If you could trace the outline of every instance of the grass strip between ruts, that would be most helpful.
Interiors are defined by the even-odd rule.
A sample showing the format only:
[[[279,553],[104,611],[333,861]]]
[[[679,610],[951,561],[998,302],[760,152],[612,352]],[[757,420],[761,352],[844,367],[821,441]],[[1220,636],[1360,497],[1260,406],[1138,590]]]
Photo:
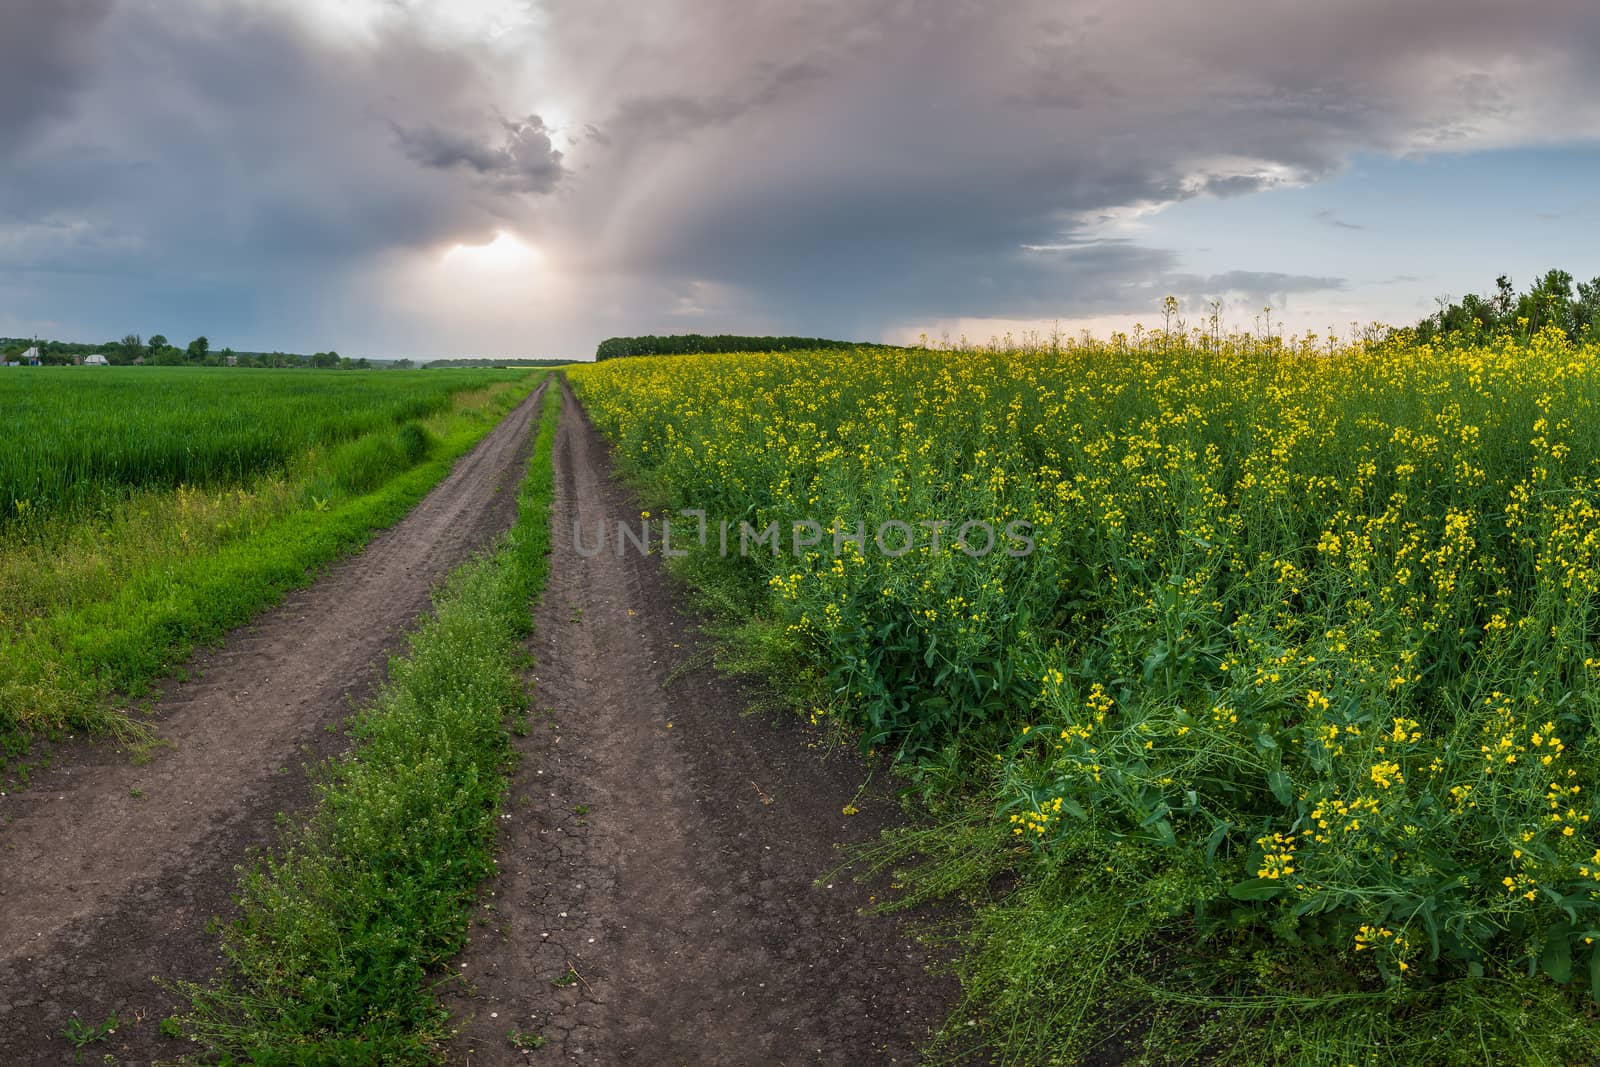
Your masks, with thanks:
[[[519,640],[531,630],[531,604],[543,588],[548,569],[553,444],[562,391],[547,391],[516,523],[492,552],[458,567],[435,598],[435,614],[412,635],[408,657],[392,661],[386,685],[353,720],[353,749],[321,768],[314,805],[273,854],[257,861],[243,877],[238,896],[241,913],[222,934],[229,973],[213,984],[182,983],[192,1009],[163,1023],[163,1032],[195,1042],[193,1053],[206,1062],[273,1064],[404,1064],[432,1062],[447,1020],[426,978],[464,944],[475,887],[495,869],[491,851],[512,753],[507,719],[525,710]]]

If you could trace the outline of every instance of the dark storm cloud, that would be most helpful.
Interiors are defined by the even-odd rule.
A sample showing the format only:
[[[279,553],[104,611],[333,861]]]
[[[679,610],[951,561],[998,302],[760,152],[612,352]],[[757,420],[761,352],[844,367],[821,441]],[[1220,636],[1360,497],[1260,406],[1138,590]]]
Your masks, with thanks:
[[[68,112],[78,91],[87,83],[95,60],[94,31],[110,12],[111,0],[9,0],[0,16],[0,161],[13,152],[33,126]]]
[[[824,77],[824,70],[808,62],[793,62],[756,70],[747,84],[699,96],[671,92],[623,99],[607,123],[607,140],[614,136],[636,145],[657,140],[680,140],[702,129],[727,125],[748,114],[773,106],[790,90]]]
[[[201,0],[124,0],[97,20],[79,19],[72,51],[80,66],[55,80],[78,88],[52,121],[36,122],[32,138],[9,163],[0,191],[0,271],[135,272],[184,280],[234,278],[240,286],[282,284],[277,272],[334,283],[387,251],[487,239],[498,227],[525,223],[536,196],[553,188],[561,176],[561,156],[540,119],[504,120],[498,105],[519,66],[515,56],[438,41],[396,8],[360,33],[336,34],[315,28],[294,7],[279,3],[240,6]]]
[[[503,129],[495,142],[486,141],[462,129],[443,128],[430,124],[411,129],[396,125],[396,133],[407,155],[425,166],[446,170],[460,167],[492,180],[510,190],[534,193],[550,192],[560,178],[562,153],[553,148],[549,130],[539,116],[531,115],[518,122],[501,121]]]
[[[138,306],[137,293],[219,293],[198,308],[268,308],[273,293],[329,294],[403,253],[487,240],[500,228],[522,233],[575,296],[538,322],[564,340],[590,340],[595,330],[767,326],[868,336],[932,318],[1151,314],[1164,293],[1264,303],[1338,290],[1344,282],[1297,261],[1228,262],[1209,274],[1186,263],[1181,233],[1153,237],[1142,221],[1164,206],[1202,197],[1245,197],[1334,175],[1357,153],[1422,153],[1600,137],[1600,114],[1572,103],[1600,98],[1600,9],[1590,0],[1541,0],[1537,18],[1502,0],[1174,3],[1142,0],[525,0],[531,19],[499,34],[441,34],[432,16],[461,17],[462,6],[411,0],[372,4],[373,18],[354,29],[330,26],[346,7],[313,0],[9,0],[0,24],[0,315],[25,303],[66,322],[76,307]],[[107,298],[118,276],[140,281]]]
[[[1190,8],[1157,1],[924,3],[880,0],[795,5],[724,0],[668,0],[652,5],[634,35],[596,32],[642,9],[636,4],[554,0],[546,5],[559,81],[576,86],[604,140],[586,143],[568,221],[588,236],[581,252],[595,267],[688,277],[743,288],[755,307],[859,324],[941,315],[1026,316],[1148,311],[1163,291],[1231,291],[1248,300],[1340,289],[1341,278],[1273,271],[1279,264],[1241,262],[1233,273],[1209,278],[1184,272],[1174,252],[1139,246],[1136,213],[1197,197],[1244,196],[1333,174],[1354,154],[1525,143],[1573,135],[1571,102],[1600,92],[1600,10],[1586,0],[1541,3],[1540,18],[1485,0],[1263,4],[1232,0]],[[1121,245],[1087,244],[1109,234],[1128,238]]]

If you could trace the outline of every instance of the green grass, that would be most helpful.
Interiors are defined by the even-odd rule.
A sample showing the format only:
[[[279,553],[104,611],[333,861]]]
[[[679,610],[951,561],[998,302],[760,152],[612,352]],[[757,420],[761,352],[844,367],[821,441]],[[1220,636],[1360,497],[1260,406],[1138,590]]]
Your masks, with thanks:
[[[435,613],[411,638],[409,656],[392,662],[386,686],[354,720],[352,752],[322,768],[315,806],[274,852],[246,873],[239,892],[241,915],[224,932],[228,976],[212,985],[185,985],[192,1008],[174,1024],[209,1062],[272,1064],[419,1064],[433,1062],[435,1045],[446,1033],[446,1017],[427,981],[464,944],[475,885],[493,871],[492,844],[512,753],[507,732],[526,707],[520,672],[519,640],[531,627],[531,607],[547,576],[553,445],[561,393],[548,392],[516,524],[492,553],[457,568],[435,600]]]
[[[129,490],[184,486],[234,486],[268,470],[284,469],[308,449],[336,444],[436,414],[449,406],[452,394],[490,382],[515,380],[524,372],[472,370],[354,372],[337,375],[231,368],[60,368],[0,375],[0,421],[8,436],[0,454],[0,528],[26,517],[65,511],[96,512],[117,506]]]
[[[197,646],[213,641],[314,576],[318,567],[363,545],[373,532],[397,521],[538,382],[542,373],[501,380],[469,372],[431,415],[415,420],[413,406],[396,411],[405,421],[384,423],[356,438],[311,448],[284,469],[268,470],[235,487],[117,490],[119,503],[100,514],[84,506],[11,524],[0,544],[0,759],[23,752],[35,737],[53,731],[127,729],[130,721],[110,705],[114,693],[136,697]]]
[[[1198,889],[1222,890],[1216,871],[1176,851],[1159,856],[1085,832],[1065,841],[1045,865],[1036,865],[1010,845],[1008,828],[990,819],[980,802],[959,813],[887,834],[882,842],[855,855],[869,873],[890,872],[905,891],[881,910],[907,912],[931,901],[959,901],[967,919],[928,931],[950,951],[962,997],[926,1052],[929,1063],[960,1063],[976,1052],[1005,1067],[1088,1062],[1151,1065],[1436,1065],[1440,1067],[1552,1067],[1600,1061],[1600,1028],[1595,1007],[1582,995],[1521,970],[1414,985],[1386,986],[1353,974],[1336,952],[1304,946],[1292,950],[1244,922],[1200,936],[1189,904]]]

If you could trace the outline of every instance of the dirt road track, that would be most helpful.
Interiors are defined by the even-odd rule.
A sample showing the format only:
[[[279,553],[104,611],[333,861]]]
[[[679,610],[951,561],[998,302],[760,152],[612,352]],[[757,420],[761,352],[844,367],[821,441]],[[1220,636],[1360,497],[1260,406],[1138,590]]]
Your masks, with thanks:
[[[106,746],[72,751],[28,790],[0,799],[0,1065],[73,1062],[72,1049],[60,1034],[71,1015],[96,1023],[113,1010],[125,1021],[111,1040],[84,1050],[89,1063],[109,1052],[126,1065],[184,1050],[157,1035],[157,1026],[171,1000],[150,978],[205,978],[218,962],[217,939],[204,930],[210,917],[229,911],[234,869],[250,849],[274,841],[274,813],[295,809],[310,795],[303,767],[339,750],[343,737],[329,731],[373,685],[406,629],[429,607],[429,591],[446,572],[511,525],[543,387],[497,425],[407,517],[319,579],[229,637],[219,652],[198,654],[187,669],[192,681],[169,686],[157,702],[156,729],[173,745],[142,767]]]
[[[746,715],[754,695],[709,668],[697,624],[674,607],[679,599],[654,558],[608,551],[586,560],[573,549],[573,522],[581,521],[589,545],[599,524],[638,519],[639,509],[611,478],[606,446],[568,395],[555,443],[556,500],[551,574],[529,646],[535,656],[532,727],[502,824],[501,874],[487,889],[469,949],[457,960],[464,990],[448,1001],[463,1027],[449,1054],[454,1064],[803,1065],[908,1063],[953,1002],[954,983],[926,972],[932,957],[893,920],[858,914],[875,889],[844,877],[813,883],[842,860],[835,842],[870,840],[895,815],[892,801],[875,793],[856,796],[867,769],[851,752],[826,755],[818,734],[793,715]],[[538,1052],[518,1051],[512,1033],[547,1042]]]

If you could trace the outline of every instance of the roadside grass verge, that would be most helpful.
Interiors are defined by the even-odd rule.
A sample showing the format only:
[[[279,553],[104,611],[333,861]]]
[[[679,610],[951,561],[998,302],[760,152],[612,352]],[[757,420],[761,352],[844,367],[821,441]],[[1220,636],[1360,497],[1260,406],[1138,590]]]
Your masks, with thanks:
[[[411,638],[408,656],[394,660],[382,691],[352,720],[353,750],[323,766],[313,807],[273,854],[257,860],[244,876],[238,894],[240,914],[223,932],[229,974],[212,985],[181,984],[192,1009],[163,1027],[199,1044],[202,1062],[270,1064],[419,1064],[433,1062],[433,1044],[445,1036],[446,1018],[426,979],[463,946],[476,885],[493,870],[492,845],[512,754],[507,719],[525,709],[519,641],[531,628],[531,605],[547,577],[553,445],[562,392],[548,390],[516,524],[491,553],[459,566],[435,598],[435,613]]]
[[[23,755],[37,738],[70,731],[139,734],[141,724],[113,705],[114,694],[136,699],[198,646],[212,642],[316,576],[318,567],[361,548],[375,532],[399,520],[544,377],[542,373],[457,393],[443,410],[350,440],[312,449],[287,471],[272,472],[238,488],[154,490],[133,495],[112,512],[91,521],[69,516],[42,519],[0,552],[0,764]]]
[[[1419,985],[1386,985],[1355,973],[1330,946],[1288,946],[1237,917],[1202,931],[1194,920],[1192,901],[1197,892],[1225,890],[1214,869],[1176,852],[1161,857],[1089,832],[1072,835],[1043,866],[1012,840],[1009,825],[994,818],[987,798],[974,789],[938,818],[888,832],[879,843],[852,854],[864,876],[889,872],[903,892],[877,910],[906,911],[937,901],[960,903],[969,921],[926,931],[947,946],[962,996],[924,1054],[929,1064],[964,1063],[973,1055],[1004,1067],[1045,1064],[1232,1065],[1354,1065],[1466,1067],[1556,1067],[1600,1061],[1600,1023],[1588,994],[1514,967]]]

